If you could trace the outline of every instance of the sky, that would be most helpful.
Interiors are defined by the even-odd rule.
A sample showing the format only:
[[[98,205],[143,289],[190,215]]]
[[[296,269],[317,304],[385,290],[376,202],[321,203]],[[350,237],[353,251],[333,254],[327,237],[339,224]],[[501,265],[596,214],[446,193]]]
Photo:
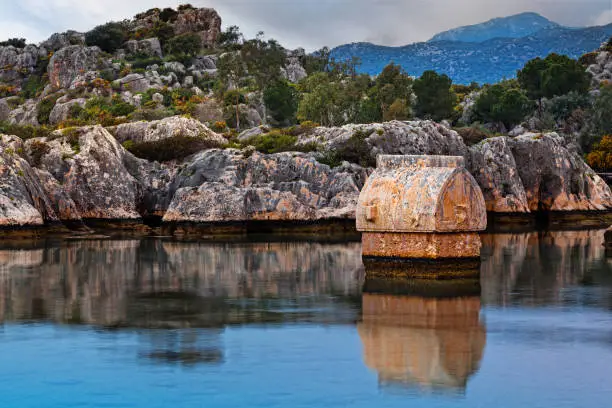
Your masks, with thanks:
[[[570,26],[588,26],[612,23],[612,0],[126,0],[0,0],[0,39],[15,37],[25,37],[30,42],[37,43],[46,39],[53,33],[69,30],[85,31],[111,20],[122,20],[153,7],[175,6],[187,2],[199,7],[213,7],[221,14],[224,27],[237,24],[247,37],[254,37],[257,32],[263,31],[267,38],[275,38],[288,48],[303,47],[310,51],[326,45],[331,47],[347,43],[365,41],[383,45],[397,46],[428,40],[436,33],[460,26],[479,23],[495,17],[501,17],[527,11],[537,12],[558,23]]]

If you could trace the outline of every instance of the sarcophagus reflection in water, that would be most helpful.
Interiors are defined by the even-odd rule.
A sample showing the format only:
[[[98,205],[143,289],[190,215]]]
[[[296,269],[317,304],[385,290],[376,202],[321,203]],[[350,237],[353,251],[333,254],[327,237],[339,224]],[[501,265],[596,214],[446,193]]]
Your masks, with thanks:
[[[358,331],[363,345],[364,361],[367,366],[378,373],[379,382],[386,386],[393,385],[410,388],[429,389],[448,389],[463,392],[469,379],[479,368],[486,342],[486,331],[480,319],[480,288],[477,280],[446,281],[418,280],[394,281],[367,280],[364,287],[362,320],[358,325]]]

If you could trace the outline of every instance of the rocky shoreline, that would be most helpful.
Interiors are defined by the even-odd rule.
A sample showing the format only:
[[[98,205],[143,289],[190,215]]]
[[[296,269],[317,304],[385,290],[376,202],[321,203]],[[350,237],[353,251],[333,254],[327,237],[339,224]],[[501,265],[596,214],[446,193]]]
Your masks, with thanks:
[[[487,139],[473,146],[467,146],[457,132],[431,121],[393,122],[369,125],[350,125],[340,128],[315,128],[300,135],[298,143],[319,146],[312,153],[290,152],[262,154],[249,147],[240,150],[225,147],[228,143],[224,138],[193,119],[173,117],[154,124],[144,122],[121,132],[121,140],[167,141],[186,134],[189,129],[198,128],[198,138],[214,148],[206,148],[183,159],[160,163],[139,158],[128,152],[112,133],[118,129],[93,126],[55,131],[50,137],[22,140],[16,136],[0,135],[0,227],[3,231],[64,226],[69,230],[86,224],[123,229],[149,228],[142,220],[155,220],[167,230],[184,231],[189,229],[245,231],[256,229],[252,225],[278,225],[280,230],[303,229],[318,230],[323,225],[353,222],[359,192],[371,170],[346,161],[334,168],[322,163],[322,152],[335,152],[356,135],[362,135],[369,154],[423,154],[464,156],[467,167],[482,188],[489,213],[499,222],[511,215],[510,223],[531,224],[544,216],[592,223],[592,218],[606,224],[606,214],[612,210],[612,193],[606,183],[587,166],[571,143],[556,134],[526,134],[516,137],[503,136]],[[146,130],[154,128],[157,133],[153,139]]]

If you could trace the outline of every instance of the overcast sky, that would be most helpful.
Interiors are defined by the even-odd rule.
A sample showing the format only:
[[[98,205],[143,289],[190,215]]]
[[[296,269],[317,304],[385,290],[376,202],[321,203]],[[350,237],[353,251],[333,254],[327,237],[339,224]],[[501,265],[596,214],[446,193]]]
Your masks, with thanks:
[[[190,0],[94,0],[0,0],[0,39],[19,36],[36,43],[48,38],[50,34],[71,29],[86,31],[94,26],[108,21],[129,18],[135,14],[153,7],[175,6],[187,2],[200,7],[215,7],[221,16],[224,26],[238,25],[247,36],[252,37],[259,31],[264,31],[267,37],[275,38],[288,48],[302,46],[311,50],[327,45],[334,46],[350,42],[367,41],[385,45],[402,45],[427,40],[437,33],[454,27],[482,22],[494,17],[505,16],[526,11],[537,12],[554,21],[571,26],[601,25],[612,23],[612,0]]]

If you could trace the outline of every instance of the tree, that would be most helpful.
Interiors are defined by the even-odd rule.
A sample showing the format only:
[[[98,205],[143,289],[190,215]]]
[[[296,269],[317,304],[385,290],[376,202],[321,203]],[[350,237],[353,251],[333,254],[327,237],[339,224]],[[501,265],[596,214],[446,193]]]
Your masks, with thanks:
[[[240,31],[239,27],[234,25],[229,27],[224,31],[220,33],[217,42],[220,47],[226,49],[239,49],[240,44],[243,37],[242,33]]]
[[[115,22],[111,22],[96,27],[85,34],[85,41],[88,46],[97,46],[105,52],[112,53],[123,46],[126,39],[126,31],[121,23]]]
[[[601,88],[600,92],[594,103],[592,114],[592,121],[593,131],[597,136],[608,135],[612,135],[612,85],[608,85]]]
[[[11,38],[6,41],[4,41],[0,42],[0,46],[12,46],[16,48],[25,48],[26,46],[26,39],[24,38]]]
[[[282,125],[288,125],[294,123],[298,105],[298,96],[294,88],[285,80],[278,80],[266,88],[264,95],[264,102],[272,117],[276,122]]]
[[[320,49],[309,55],[305,55],[302,59],[302,65],[306,71],[308,75],[318,72],[323,72],[327,70],[330,62],[330,58],[331,52],[328,47],[324,47]]]
[[[263,90],[268,84],[280,79],[281,69],[284,65],[286,60],[286,55],[285,51],[276,40],[272,39],[265,41],[262,38],[264,33],[259,33],[255,39],[244,42],[241,51],[241,55],[242,59],[246,65],[248,73],[253,76],[258,87]]]
[[[377,77],[375,81],[375,85],[370,92],[380,107],[380,116],[382,120],[403,119],[408,119],[411,115],[410,107],[412,99],[412,78],[398,65],[390,62]],[[390,111],[393,105],[393,112]]]
[[[478,119],[484,122],[491,123],[502,123],[508,130],[521,122],[532,109],[532,103],[522,90],[514,87],[510,87],[503,84],[496,84],[486,89],[480,96],[475,104],[474,111]]]
[[[565,95],[571,92],[584,93],[588,91],[591,79],[590,76],[579,62],[563,55],[551,54],[544,59],[538,58],[529,61],[524,68],[517,73],[518,80],[522,88],[526,90],[529,97],[534,100],[538,100],[538,112],[542,115],[542,99]]]
[[[446,74],[439,75],[434,71],[425,71],[420,78],[414,81],[413,89],[417,99],[416,106],[417,116],[438,121],[452,117],[454,107],[456,100],[456,96],[451,89],[452,81]]]
[[[166,53],[175,55],[176,56],[190,56],[192,57],[198,54],[200,50],[202,45],[200,35],[193,33],[186,33],[172,38],[167,42],[166,47]]]

